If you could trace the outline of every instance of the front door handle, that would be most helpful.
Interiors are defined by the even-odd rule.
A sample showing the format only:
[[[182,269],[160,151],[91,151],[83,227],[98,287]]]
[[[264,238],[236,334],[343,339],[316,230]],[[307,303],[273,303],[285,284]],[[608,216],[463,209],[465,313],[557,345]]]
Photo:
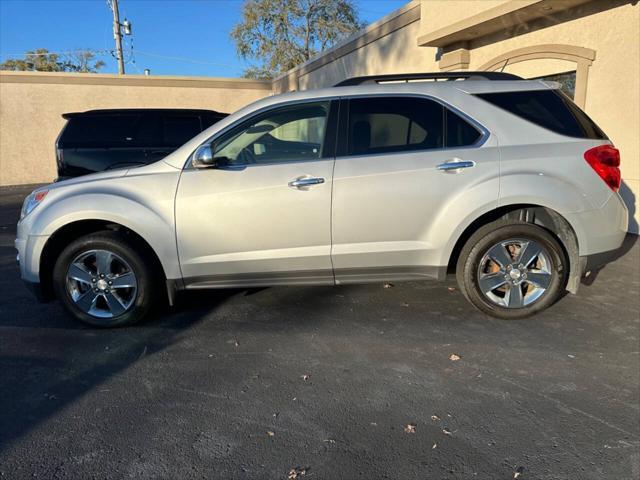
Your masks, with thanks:
[[[310,186],[324,183],[324,178],[314,177],[300,177],[288,183],[288,187],[298,188]]]
[[[474,167],[477,163],[473,161],[466,161],[459,159],[455,158],[444,163],[437,165],[437,170],[454,173],[458,172],[462,169]]]

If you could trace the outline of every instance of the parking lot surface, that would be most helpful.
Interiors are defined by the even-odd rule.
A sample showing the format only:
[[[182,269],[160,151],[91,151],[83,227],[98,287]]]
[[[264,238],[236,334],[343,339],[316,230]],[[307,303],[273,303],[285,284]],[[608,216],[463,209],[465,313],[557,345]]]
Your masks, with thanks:
[[[0,195],[0,478],[158,478],[449,479],[631,479],[640,477],[640,245],[629,235],[618,260],[601,271],[590,283],[535,318],[510,322],[493,319],[473,310],[453,283],[399,283],[384,289],[383,284],[335,287],[287,287],[182,294],[179,305],[135,327],[112,330],[96,330],[71,321],[59,303],[38,304],[20,283],[13,242],[21,202],[29,188],[2,188]]]

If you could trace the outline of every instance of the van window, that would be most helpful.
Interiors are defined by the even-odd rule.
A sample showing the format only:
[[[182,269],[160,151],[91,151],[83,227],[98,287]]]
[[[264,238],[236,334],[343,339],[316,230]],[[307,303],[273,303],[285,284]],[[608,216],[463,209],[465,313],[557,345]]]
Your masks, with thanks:
[[[191,139],[202,131],[200,117],[196,116],[179,115],[169,115],[163,117],[163,136],[165,146],[179,147]]]
[[[556,90],[538,90],[534,91],[523,91],[477,94],[477,96],[523,119],[559,134],[571,137],[595,139],[608,139],[603,131],[569,98]]]
[[[140,138],[139,133],[142,120],[142,114],[120,114],[116,115],[85,115],[70,117],[60,139],[60,148],[93,148],[139,146],[145,139]]]
[[[427,149],[442,148],[444,143],[443,121],[444,107],[438,103],[431,100],[412,97],[369,97],[349,99],[349,116],[348,155],[359,155],[410,151]]]

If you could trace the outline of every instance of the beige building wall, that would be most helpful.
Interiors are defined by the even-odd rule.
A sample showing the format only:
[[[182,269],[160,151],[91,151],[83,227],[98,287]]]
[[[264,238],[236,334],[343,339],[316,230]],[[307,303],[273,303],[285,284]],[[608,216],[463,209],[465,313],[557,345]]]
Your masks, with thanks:
[[[185,77],[149,77],[133,75],[122,77],[116,75],[76,74],[33,72],[0,72],[0,185],[9,185],[51,182],[56,176],[54,143],[65,121],[60,115],[69,112],[108,108],[198,108],[230,113],[251,102],[271,94],[271,82],[240,79],[225,79]]]

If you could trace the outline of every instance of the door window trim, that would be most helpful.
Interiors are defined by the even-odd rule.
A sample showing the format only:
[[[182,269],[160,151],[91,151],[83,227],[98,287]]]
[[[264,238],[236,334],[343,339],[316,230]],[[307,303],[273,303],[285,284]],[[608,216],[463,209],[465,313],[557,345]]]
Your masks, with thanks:
[[[397,93],[397,94],[385,92],[386,93],[374,93],[345,95],[340,97],[340,103],[338,129],[338,137],[336,141],[336,158],[355,158],[373,156],[406,155],[421,152],[430,152],[480,148],[488,139],[491,135],[490,131],[478,121],[464,112],[441,99],[428,94],[410,93]],[[432,100],[445,108],[458,115],[479,131],[480,135],[478,139],[471,145],[451,147],[446,147],[446,137],[444,140],[444,146],[441,148],[428,148],[407,150],[379,153],[368,153],[356,155],[348,155],[349,100],[353,99],[372,98],[380,98],[378,97],[387,98],[405,97]],[[443,133],[445,128],[446,116],[443,111]]]

